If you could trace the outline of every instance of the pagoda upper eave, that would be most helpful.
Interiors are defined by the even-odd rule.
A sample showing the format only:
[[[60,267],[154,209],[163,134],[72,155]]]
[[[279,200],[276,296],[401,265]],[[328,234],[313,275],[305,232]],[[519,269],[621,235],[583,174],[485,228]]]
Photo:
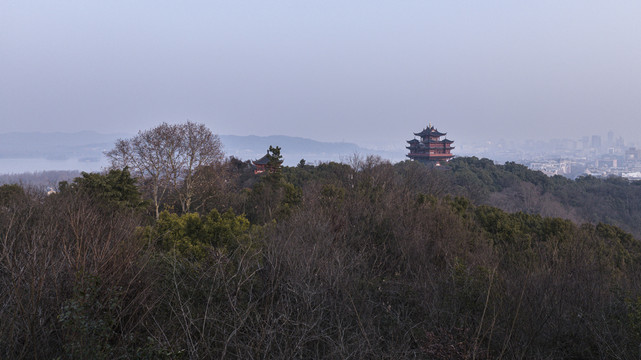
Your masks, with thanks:
[[[423,138],[426,137],[430,136],[435,137],[445,136],[447,134],[445,133],[441,133],[434,129],[424,129],[424,130],[418,133],[414,133],[415,136],[418,136]]]

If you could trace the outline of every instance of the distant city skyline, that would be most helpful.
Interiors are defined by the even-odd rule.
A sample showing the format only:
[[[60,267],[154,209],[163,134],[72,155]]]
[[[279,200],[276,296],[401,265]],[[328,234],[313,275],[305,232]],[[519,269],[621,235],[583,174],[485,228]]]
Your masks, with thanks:
[[[610,130],[637,144],[641,138],[641,75],[640,2],[606,2],[586,0],[518,2],[491,0],[482,2],[372,1],[245,1],[241,2],[201,1],[123,1],[98,2],[74,0],[60,2],[36,1],[0,1],[0,131],[80,131],[132,133],[166,122],[201,121],[218,134],[299,136],[322,141],[346,141],[369,147],[402,147],[416,129],[431,123],[459,145],[480,139],[509,140],[568,138],[607,134]]]

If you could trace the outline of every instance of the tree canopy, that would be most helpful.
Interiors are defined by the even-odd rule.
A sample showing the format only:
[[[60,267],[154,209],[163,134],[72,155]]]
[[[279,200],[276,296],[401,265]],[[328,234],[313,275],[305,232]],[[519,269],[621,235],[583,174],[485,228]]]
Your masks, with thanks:
[[[183,214],[190,210],[194,193],[194,173],[199,167],[216,165],[222,162],[224,156],[220,139],[215,135],[204,125],[187,121],[183,124],[172,125],[164,123],[150,130],[141,131],[131,139],[121,139],[116,142],[114,149],[105,153],[111,162],[112,168],[121,168],[128,167],[140,181],[143,186],[150,195],[155,208],[156,218],[160,213],[160,206],[170,188],[177,194]]]
[[[127,167],[121,170],[117,169],[111,169],[106,174],[81,172],[81,177],[76,177],[72,183],[64,181],[59,184],[59,189],[61,193],[72,192],[80,192],[112,205],[126,207],[136,209],[141,209],[147,207],[147,202],[143,200],[142,195],[138,188],[136,179],[131,176]]]

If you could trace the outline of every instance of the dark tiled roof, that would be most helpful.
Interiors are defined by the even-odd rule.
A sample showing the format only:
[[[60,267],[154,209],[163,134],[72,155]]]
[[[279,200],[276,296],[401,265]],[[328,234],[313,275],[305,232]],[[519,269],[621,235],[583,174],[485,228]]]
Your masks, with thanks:
[[[429,126],[422,131],[418,133],[414,133],[414,135],[422,137],[433,136],[442,136],[446,135],[446,133],[442,133],[437,131],[433,126]]]
[[[254,165],[266,165],[269,163],[270,157],[269,159],[269,154],[266,154],[266,155],[259,159],[254,161],[253,162]]]

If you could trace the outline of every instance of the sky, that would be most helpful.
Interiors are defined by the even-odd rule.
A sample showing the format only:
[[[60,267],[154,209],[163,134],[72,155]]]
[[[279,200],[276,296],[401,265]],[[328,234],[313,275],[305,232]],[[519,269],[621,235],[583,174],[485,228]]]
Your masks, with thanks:
[[[456,142],[491,139],[574,138],[611,131],[627,140],[641,140],[641,4],[638,0],[603,1],[583,0],[499,1],[325,0],[162,1],[80,1],[0,0],[0,132],[89,130],[107,133],[135,133],[164,122],[175,123],[189,120],[206,124],[214,133],[240,135],[293,135],[323,141],[344,141],[377,148],[399,147],[430,123]]]

